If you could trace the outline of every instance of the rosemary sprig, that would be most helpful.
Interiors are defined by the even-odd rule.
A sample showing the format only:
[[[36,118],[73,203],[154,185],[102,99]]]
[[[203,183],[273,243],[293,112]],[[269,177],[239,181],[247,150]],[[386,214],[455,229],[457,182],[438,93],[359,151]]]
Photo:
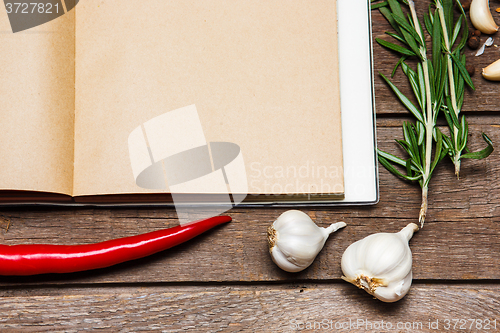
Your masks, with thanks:
[[[431,59],[428,58],[425,37],[412,0],[387,0],[380,3],[372,4],[372,8],[377,5],[380,12],[388,21],[394,29],[395,33],[385,32],[400,43],[394,43],[377,38],[376,40],[380,45],[398,53],[402,56],[394,68],[393,75],[399,66],[408,79],[414,95],[418,103],[418,107],[397,88],[386,76],[380,74],[402,103],[416,118],[415,124],[406,122],[403,126],[404,139],[395,141],[408,153],[408,159],[403,159],[379,150],[379,161],[391,172],[409,181],[418,181],[422,191],[422,202],[418,220],[423,228],[427,211],[429,182],[436,166],[446,155],[450,156],[455,165],[457,176],[460,169],[460,160],[464,158],[483,158],[489,155],[493,149],[490,139],[483,133],[483,137],[488,144],[486,148],[479,152],[462,154],[463,150],[467,150],[468,125],[464,115],[458,121],[466,84],[474,89],[472,81],[465,68],[465,57],[463,50],[467,37],[468,29],[463,9],[457,21],[454,20],[453,1],[459,0],[434,0],[435,10],[424,17],[424,22],[432,41]],[[437,117],[442,109],[450,128],[450,137],[446,136],[436,127]],[[415,71],[405,62],[408,57],[417,57],[418,61]],[[410,15],[404,16],[400,1],[409,7]],[[406,169],[406,175],[397,169],[398,165]],[[461,32],[461,41],[453,48]]]
[[[422,201],[419,219],[422,228],[426,217],[429,182],[436,165],[446,156],[448,150],[443,148],[443,137],[441,133],[436,127],[437,116],[443,103],[443,95],[445,84],[445,68],[441,51],[441,42],[432,44],[432,63],[427,56],[427,48],[420,21],[418,19],[413,0],[407,2],[411,15],[406,18],[400,5],[397,0],[388,0],[388,7],[379,7],[380,11],[397,32],[389,35],[403,44],[399,45],[379,39],[375,39],[379,44],[401,54],[403,58],[397,63],[396,68],[400,65],[409,82],[418,103],[418,107],[413,104],[388,78],[381,74],[382,77],[407,109],[416,117],[416,124],[404,123],[403,128],[404,139],[396,141],[408,154],[409,158],[405,160],[379,150],[379,160],[388,170],[405,179],[418,182],[422,190]],[[416,56],[419,61],[415,72],[404,60],[409,56]],[[439,24],[435,24],[433,34],[440,42],[440,33]],[[406,176],[398,171],[392,164],[400,165],[406,168]],[[436,147],[434,159],[432,155],[434,136],[436,137]]]
[[[450,158],[455,166],[455,173],[458,179],[460,173],[461,159],[466,158],[484,158],[490,155],[493,150],[491,140],[483,132],[483,137],[487,144],[486,148],[479,152],[463,154],[464,150],[468,151],[467,147],[468,129],[468,125],[464,116],[460,117],[461,108],[463,104],[465,88],[465,84],[474,90],[474,85],[465,67],[465,56],[463,52],[468,35],[468,26],[465,13],[461,5],[457,6],[460,10],[460,15],[457,21],[453,25],[453,19],[454,15],[453,4],[455,0],[435,0],[435,12],[438,12],[442,32],[443,48],[447,64],[448,88],[446,91],[446,105],[442,106],[450,131],[450,136],[444,136],[445,144],[449,151]],[[433,31],[432,27],[434,23],[432,12],[424,19],[429,31]],[[456,44],[458,38],[461,33],[461,37],[460,42]]]

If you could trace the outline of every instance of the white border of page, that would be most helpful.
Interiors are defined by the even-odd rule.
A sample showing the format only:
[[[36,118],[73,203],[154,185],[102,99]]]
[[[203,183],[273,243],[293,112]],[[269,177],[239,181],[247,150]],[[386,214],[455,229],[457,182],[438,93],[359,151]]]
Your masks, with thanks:
[[[341,99],[343,152],[344,166],[345,198],[338,203],[363,204],[374,203],[378,202],[378,181],[377,172],[375,123],[372,63],[370,9],[368,0],[337,0],[338,12],[340,78],[341,86]]]

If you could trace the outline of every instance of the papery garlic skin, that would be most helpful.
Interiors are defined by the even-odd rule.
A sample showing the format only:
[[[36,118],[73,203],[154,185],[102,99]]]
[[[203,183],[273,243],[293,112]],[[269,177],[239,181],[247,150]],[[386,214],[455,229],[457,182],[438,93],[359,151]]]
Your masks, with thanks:
[[[489,7],[489,0],[472,0],[470,7],[470,18],[472,23],[475,28],[486,34],[492,34],[496,32],[499,28],[495,22]]]
[[[405,296],[411,287],[412,277],[412,255],[408,243],[414,232],[418,230],[418,226],[414,223],[410,223],[398,233],[378,233],[370,235],[352,244],[347,248],[342,257],[341,265],[344,276],[342,277],[345,281],[349,282],[366,291],[378,299],[384,302],[394,302],[399,300]]]
[[[482,70],[482,75],[485,79],[493,81],[500,81],[500,59],[499,59],[488,66]]]
[[[327,228],[318,227],[307,214],[297,210],[289,210],[279,216],[277,220],[268,228],[267,233],[270,253],[273,261],[282,269],[289,272],[299,272],[311,265],[317,255],[323,247],[330,234],[347,225],[343,222],[334,223]]]

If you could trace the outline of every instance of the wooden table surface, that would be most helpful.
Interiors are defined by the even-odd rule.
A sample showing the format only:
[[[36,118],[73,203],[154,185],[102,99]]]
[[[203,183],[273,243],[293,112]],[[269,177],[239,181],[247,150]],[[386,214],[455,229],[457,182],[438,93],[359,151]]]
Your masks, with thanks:
[[[463,163],[460,181],[454,177],[452,164],[447,160],[440,165],[430,184],[429,209],[425,227],[411,239],[414,280],[409,295],[395,304],[386,304],[374,299],[363,291],[341,280],[340,258],[347,245],[374,232],[394,232],[417,220],[420,204],[420,190],[417,185],[406,183],[380,167],[380,202],[373,207],[329,207],[304,210],[322,227],[336,221],[346,221],[347,227],[332,235],[315,261],[307,270],[296,274],[283,272],[272,262],[267,250],[266,229],[285,209],[234,209],[229,212],[233,222],[213,230],[190,242],[151,257],[96,271],[63,275],[49,275],[22,278],[0,277],[0,332],[38,332],[49,331],[72,332],[91,330],[109,332],[178,331],[209,332],[221,331],[264,332],[315,331],[440,332],[500,331],[500,84],[483,80],[480,69],[500,57],[500,48],[492,45],[481,57],[473,57],[474,51],[466,49],[468,59],[477,68],[472,80],[478,89],[468,92],[463,110],[470,124],[469,146],[474,150],[484,147],[480,132],[486,132],[498,148],[486,160],[467,160]],[[167,208],[31,208],[1,208],[2,219],[11,221],[9,230],[0,232],[0,242],[4,244],[33,243],[82,244],[137,234],[176,225],[175,211]],[[401,154],[393,140],[402,136],[401,124],[410,117],[380,78],[375,76],[378,146],[384,150]],[[389,75],[398,57],[374,43],[374,71]],[[384,32],[390,28],[378,11],[373,11],[373,37],[385,37]],[[407,85],[404,76],[399,72],[393,80],[399,85]],[[417,4],[421,12],[427,9],[428,1]],[[492,0],[491,8],[500,6]]]

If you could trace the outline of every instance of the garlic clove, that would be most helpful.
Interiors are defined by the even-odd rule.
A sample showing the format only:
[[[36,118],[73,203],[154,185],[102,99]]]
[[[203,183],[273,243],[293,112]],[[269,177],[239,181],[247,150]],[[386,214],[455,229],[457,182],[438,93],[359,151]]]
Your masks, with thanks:
[[[302,262],[299,260],[295,260],[293,257],[287,256],[275,245],[270,251],[273,261],[279,267],[284,270],[288,272],[298,272],[304,269],[303,266],[307,265],[308,261]]]
[[[410,288],[412,279],[412,257],[408,242],[411,238],[414,232],[418,230],[418,225],[411,223],[397,233],[378,233],[370,235],[350,245],[345,251],[342,257],[341,265],[344,276],[342,278],[346,281],[351,283],[366,291],[380,300],[386,302],[394,302],[404,297]]]
[[[389,283],[387,287],[379,288],[376,289],[373,294],[376,298],[384,302],[394,302],[404,297],[408,292],[411,286],[412,280],[412,272],[411,270],[404,279],[395,282]]]
[[[470,18],[472,23],[475,28],[486,34],[492,34],[498,31],[499,27],[495,22],[489,7],[489,0],[472,0],[470,7]]]
[[[370,235],[378,238],[376,239],[371,239],[370,242],[379,242],[384,244],[383,249],[375,251],[371,248],[367,251],[365,258],[365,267],[370,274],[384,280],[399,280],[403,279],[411,268],[411,253],[406,248],[408,243],[401,237],[394,237],[393,234],[389,234],[379,233],[381,234]]]
[[[485,79],[493,81],[500,81],[500,59],[499,59],[486,67],[482,69],[482,75]]]
[[[282,214],[268,229],[267,233],[270,253],[273,260],[279,267],[288,272],[298,272],[308,267],[314,260],[323,247],[330,234],[347,225],[343,222],[334,223],[328,228],[318,227],[307,214],[297,210],[291,210]]]

